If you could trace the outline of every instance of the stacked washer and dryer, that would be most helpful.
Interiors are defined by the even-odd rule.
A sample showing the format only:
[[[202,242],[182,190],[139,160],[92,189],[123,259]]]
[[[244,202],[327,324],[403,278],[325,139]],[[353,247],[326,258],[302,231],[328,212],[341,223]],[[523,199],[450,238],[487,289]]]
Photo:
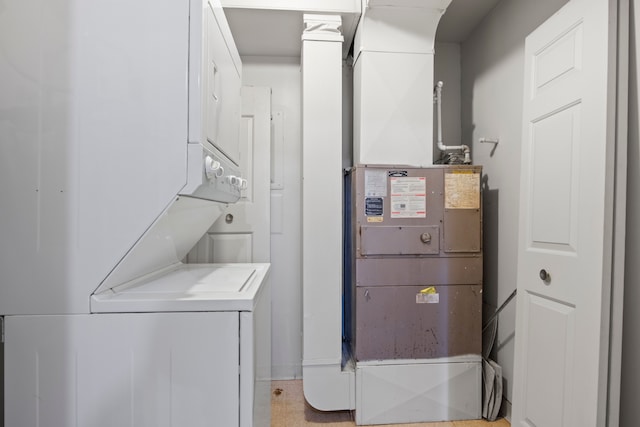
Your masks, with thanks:
[[[5,426],[208,426],[268,426],[270,422],[270,296],[268,264],[183,264],[184,257],[229,204],[238,201],[247,183],[239,169],[239,146],[241,62],[219,0],[20,1],[9,0],[0,15],[0,39],[7,41],[0,56],[0,111],[0,184],[3,201],[0,314],[3,323]]]

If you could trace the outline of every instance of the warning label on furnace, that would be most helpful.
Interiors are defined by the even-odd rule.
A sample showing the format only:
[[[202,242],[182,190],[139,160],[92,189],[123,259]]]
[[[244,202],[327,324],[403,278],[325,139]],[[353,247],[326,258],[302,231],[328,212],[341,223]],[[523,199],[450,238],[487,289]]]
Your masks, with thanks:
[[[480,209],[480,174],[465,170],[460,170],[449,173],[445,173],[445,209]]]
[[[365,197],[365,216],[369,217],[370,216],[383,216],[383,198],[379,197]]]
[[[439,302],[439,295],[438,293],[430,294],[419,293],[417,294],[416,295],[416,303],[419,304],[438,304]]]
[[[426,177],[389,177],[390,187],[390,192],[391,218],[426,218]]]
[[[385,170],[367,169],[365,172],[365,197],[387,197],[387,176]]]

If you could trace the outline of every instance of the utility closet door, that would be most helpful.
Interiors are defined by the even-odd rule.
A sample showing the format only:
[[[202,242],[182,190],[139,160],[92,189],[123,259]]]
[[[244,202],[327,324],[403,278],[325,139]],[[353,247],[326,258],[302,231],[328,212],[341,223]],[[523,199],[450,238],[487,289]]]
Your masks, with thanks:
[[[617,5],[616,1],[571,0],[557,13],[527,37],[525,51],[524,108],[518,260],[518,287],[513,409],[513,425],[522,427],[587,426],[604,426],[607,408],[608,354],[612,245],[614,155],[615,149],[616,27]]]
[[[240,167],[244,177],[248,182],[247,189],[243,190],[242,197],[238,202],[229,206],[187,256],[187,262],[192,263],[270,262],[270,197],[271,109],[271,89],[263,87],[242,87],[242,113],[240,133]]]

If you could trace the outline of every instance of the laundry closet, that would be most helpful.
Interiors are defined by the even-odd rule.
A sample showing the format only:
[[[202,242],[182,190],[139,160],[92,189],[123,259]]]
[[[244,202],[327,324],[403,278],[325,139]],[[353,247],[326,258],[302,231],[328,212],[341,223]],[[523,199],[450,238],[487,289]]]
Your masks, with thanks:
[[[283,163],[284,185],[272,185],[272,223],[278,227],[272,236],[272,260],[277,271],[278,258],[289,267],[282,277],[293,275],[290,269],[302,264],[296,275],[300,280],[280,282],[281,294],[274,301],[274,324],[279,325],[274,335],[274,378],[303,378],[306,399],[320,410],[357,408],[357,391],[342,364],[342,324],[336,314],[341,310],[342,257],[338,254],[342,240],[338,218],[342,216],[342,206],[327,206],[326,200],[342,200],[343,188],[336,170],[352,167],[357,162],[354,143],[360,131],[356,129],[359,89],[355,84],[357,41],[351,52],[350,47],[357,38],[358,25],[354,26],[354,10],[359,5],[332,4],[325,9],[309,7],[294,17],[300,22],[296,29],[287,18],[296,14],[285,3],[265,4],[263,13],[248,1],[228,1],[227,13],[245,60],[245,84],[273,87],[272,98],[275,156],[272,165],[277,171]],[[435,35],[433,84],[443,80],[442,113],[444,144],[465,144],[470,146],[473,165],[482,165],[483,235],[483,314],[488,315],[509,298],[518,283],[517,273],[523,127],[523,107],[526,37],[565,5],[566,1],[534,3],[511,1],[494,2],[483,11],[483,18],[471,24],[467,31],[449,32],[465,26],[464,12],[451,22],[457,4],[454,0],[442,17]],[[513,398],[516,308],[516,301],[512,300],[500,314],[493,354],[502,367],[505,402],[502,408],[508,411]],[[304,54],[313,51],[313,35],[304,33],[306,29],[325,29],[322,38],[342,44],[342,64],[341,99],[336,100],[333,90],[338,81],[334,65],[328,58],[335,58],[335,48],[328,45],[315,62]],[[278,41],[267,47],[264,40],[271,28],[288,29],[295,39],[302,33],[301,45],[291,44],[273,34]],[[380,92],[399,84],[391,78],[375,81]],[[290,211],[303,204],[303,222],[290,221]],[[436,114],[425,107],[424,123],[433,123]],[[309,313],[308,307],[327,307],[317,301],[332,305],[325,317],[322,309]],[[332,119],[319,123],[313,113],[305,117],[305,109]],[[389,150],[401,143],[386,135]],[[382,126],[388,116],[377,116],[373,126]],[[293,237],[302,229],[303,243],[299,247]],[[334,138],[337,132],[342,135],[342,147],[336,147]],[[391,2],[364,2],[372,6],[389,6]],[[540,266],[531,277],[545,283],[539,276]],[[436,160],[439,153],[434,142],[432,158]],[[433,86],[423,95],[431,100]],[[302,187],[302,200],[297,200],[298,186]],[[287,158],[281,158],[278,149],[281,145]],[[379,24],[392,26],[381,17]],[[365,107],[384,109],[374,103]],[[315,66],[305,68],[306,59]],[[330,12],[331,17],[315,16]],[[327,124],[340,121],[336,128]],[[301,165],[294,160],[302,155]],[[302,125],[297,122],[300,110]],[[463,11],[466,3],[458,2]],[[333,19],[338,13],[340,24]],[[321,328],[322,322],[331,332]]]
[[[225,417],[225,425],[264,425],[269,416],[269,379],[303,379],[305,399],[318,410],[355,410],[358,424],[481,418],[483,322],[517,289],[522,207],[523,122],[527,61],[525,38],[567,4],[567,0],[528,1],[514,0],[307,0],[223,0],[150,2],[9,2],[0,12],[0,190],[4,196],[0,294],[5,426],[77,418],[83,426],[116,414],[138,425],[159,425],[160,419],[202,426],[212,417]],[[434,365],[424,366],[425,352],[405,351],[400,371],[367,335],[360,366],[349,341],[349,271],[345,234],[349,228],[346,176],[351,172],[372,194],[358,214],[364,229],[351,243],[368,238],[369,246],[355,256],[379,257],[389,246],[391,226],[405,236],[416,226],[420,251],[391,256],[465,258],[450,274],[469,288],[455,292],[471,322],[452,328],[474,328],[473,339],[455,343],[463,351],[452,359],[444,341],[431,347]],[[443,225],[454,205],[445,188],[472,188],[460,206],[472,212],[478,226],[456,240],[464,249],[449,248],[439,219],[417,226],[420,208],[409,208],[396,219],[377,182],[385,179],[386,188],[412,188],[409,198],[432,209],[415,169],[445,170],[437,144],[469,148],[470,165],[457,164],[455,176],[425,177],[443,187],[424,187],[440,196]],[[510,417],[513,400],[522,401],[516,370],[527,349],[517,348],[516,318],[526,294],[532,311],[573,328],[572,304],[553,306],[538,292],[521,291],[498,315],[491,357],[502,367],[502,412]],[[412,306],[432,307],[450,296],[432,277],[411,289]],[[570,151],[554,148],[551,130],[535,128],[547,143],[549,171],[572,170],[563,160]],[[566,31],[558,54],[546,57],[556,71],[567,64],[566,46],[583,41],[579,23]],[[420,46],[424,2],[446,11],[435,19],[428,44]],[[531,271],[538,287],[563,283],[556,267],[536,264]],[[620,263],[612,256],[610,306],[620,308]],[[610,345],[614,354],[622,348],[621,320],[612,309]],[[534,328],[533,346],[564,342],[564,335]],[[569,396],[563,391],[544,392],[545,374],[527,390],[544,400]],[[529,366],[560,378],[572,363],[542,365],[528,359]],[[552,227],[533,228],[546,236],[572,229],[564,216]],[[620,176],[608,202],[621,214]],[[402,60],[378,61],[376,54],[389,50],[403,55]],[[626,370],[638,346],[626,335]],[[632,106],[638,95],[630,90],[630,132],[638,121]],[[442,82],[440,127],[434,90]],[[639,387],[629,378],[621,379],[628,396]],[[625,218],[606,218],[614,235]],[[603,386],[597,392],[619,399],[619,391]],[[376,296],[362,285],[360,304]],[[464,164],[464,148],[447,152]],[[602,406],[584,412],[602,421]],[[49,372],[45,360],[54,360],[64,368]],[[638,200],[630,198],[631,227]],[[631,171],[629,194],[640,181]],[[607,368],[619,378],[621,366],[614,363]],[[635,410],[622,395],[623,413]],[[575,209],[560,196],[553,204]],[[564,347],[569,362],[578,347]],[[524,413],[540,424],[541,412]],[[427,64],[410,61],[420,55],[430,58]],[[570,172],[559,177],[584,183]],[[537,185],[548,188],[557,174]],[[622,59],[617,67],[635,74]],[[623,29],[628,10],[617,19]],[[630,248],[640,238],[629,233]],[[543,206],[551,199],[536,193]],[[127,391],[118,384],[130,378]]]

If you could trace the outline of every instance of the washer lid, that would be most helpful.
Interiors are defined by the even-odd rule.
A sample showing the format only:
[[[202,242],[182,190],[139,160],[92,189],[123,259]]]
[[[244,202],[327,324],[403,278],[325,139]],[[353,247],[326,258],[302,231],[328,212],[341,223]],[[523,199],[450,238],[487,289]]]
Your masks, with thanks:
[[[91,311],[95,313],[116,312],[234,311],[252,311],[269,269],[269,264],[179,264],[92,296],[91,301]]]
[[[164,271],[168,268],[179,264],[189,251],[223,212],[227,205],[221,203],[184,196],[179,196],[159,217],[114,268],[94,292],[98,294],[148,275],[152,275],[156,271]]]

